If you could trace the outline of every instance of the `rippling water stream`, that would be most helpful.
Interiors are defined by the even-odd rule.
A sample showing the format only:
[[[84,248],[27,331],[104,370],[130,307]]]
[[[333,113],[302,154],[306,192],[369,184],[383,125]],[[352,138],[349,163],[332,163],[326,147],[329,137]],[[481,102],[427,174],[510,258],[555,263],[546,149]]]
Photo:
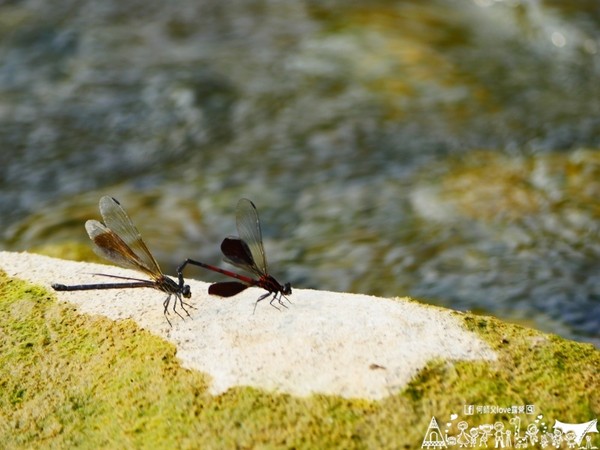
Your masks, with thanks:
[[[275,1],[61,1],[0,2],[0,219],[2,248],[46,251],[53,246],[77,242],[87,245],[83,221],[98,217],[97,201],[104,193],[120,198],[167,273],[185,256],[218,263],[220,239],[235,232],[234,204],[245,195],[258,205],[273,275],[296,286],[394,296],[412,295],[426,302],[492,314],[600,345],[600,10],[595,1],[568,2],[508,0],[301,2]],[[212,280],[214,275],[195,271],[192,276]]]

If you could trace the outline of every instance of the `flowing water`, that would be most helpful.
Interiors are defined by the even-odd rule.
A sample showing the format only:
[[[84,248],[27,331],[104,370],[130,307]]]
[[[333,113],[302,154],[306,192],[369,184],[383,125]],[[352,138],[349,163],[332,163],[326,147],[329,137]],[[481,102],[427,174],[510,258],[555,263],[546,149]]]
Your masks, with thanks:
[[[187,256],[217,264],[220,239],[235,232],[234,206],[240,197],[250,197],[259,207],[272,274],[294,286],[395,296],[411,295],[423,301],[500,316],[572,338],[600,344],[600,9],[595,1],[578,2],[506,0],[302,2],[272,1],[30,1],[0,2],[0,246],[9,249],[43,249],[71,242],[87,243],[83,221],[98,217],[97,200],[106,193],[120,199],[168,274]],[[189,275],[214,281],[215,275],[197,271]]]

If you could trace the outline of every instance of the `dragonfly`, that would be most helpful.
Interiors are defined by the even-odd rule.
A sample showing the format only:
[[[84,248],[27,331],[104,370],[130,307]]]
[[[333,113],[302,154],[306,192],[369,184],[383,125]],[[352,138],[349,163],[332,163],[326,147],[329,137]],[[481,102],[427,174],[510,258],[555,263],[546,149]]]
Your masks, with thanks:
[[[183,270],[189,263],[234,278],[240,281],[219,282],[212,284],[209,288],[209,294],[224,297],[232,297],[252,286],[260,287],[268,291],[257,299],[254,308],[253,314],[259,302],[271,296],[270,305],[279,309],[273,302],[277,301],[281,306],[287,307],[282,301],[283,297],[291,303],[287,296],[291,295],[292,291],[290,283],[281,284],[269,273],[263,243],[260,222],[256,207],[252,201],[244,198],[238,202],[236,211],[237,229],[240,237],[228,237],[223,240],[220,247],[224,257],[224,261],[236,267],[254,275],[254,277],[243,275],[195,260],[189,258],[180,265],[177,271],[181,283],[183,279]]]
[[[183,301],[183,298],[191,298],[191,291],[189,285],[185,284],[183,278],[179,277],[179,283],[163,274],[157,262],[142,239],[141,235],[121,205],[114,197],[104,196],[99,200],[99,207],[104,223],[94,220],[88,220],[85,224],[86,231],[93,243],[93,250],[101,257],[119,266],[136,270],[148,276],[150,280],[103,274],[95,274],[128,281],[111,283],[74,285],[52,284],[52,288],[57,291],[72,291],[104,289],[153,288],[169,294],[163,303],[165,317],[170,327],[172,325],[168,317],[168,308],[172,297],[175,297],[172,310],[183,319],[177,308],[177,302],[186,314],[190,316],[185,306],[194,308]]]

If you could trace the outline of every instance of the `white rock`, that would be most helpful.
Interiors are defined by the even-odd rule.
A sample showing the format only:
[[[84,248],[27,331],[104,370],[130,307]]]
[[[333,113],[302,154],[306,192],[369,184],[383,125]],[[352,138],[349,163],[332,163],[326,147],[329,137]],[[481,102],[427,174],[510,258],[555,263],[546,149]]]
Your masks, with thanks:
[[[187,301],[195,307],[185,321],[170,313],[172,329],[164,319],[162,303],[166,295],[153,289],[136,289],[57,292],[58,299],[77,305],[81,313],[102,315],[114,320],[130,318],[149,331],[171,342],[177,347],[182,366],[208,373],[212,378],[211,392],[217,394],[235,386],[250,386],[303,396],[315,393],[332,394],[352,398],[381,399],[402,389],[429,360],[436,358],[451,360],[494,360],[495,353],[476,335],[465,330],[451,312],[401,299],[394,300],[370,296],[301,289],[294,289],[290,299],[293,303],[279,311],[269,305],[267,300],[260,303],[253,315],[254,302],[264,290],[251,288],[232,298],[224,299],[207,295],[208,284],[188,279],[193,297]],[[94,274],[100,273],[141,278],[140,274],[113,266],[67,261],[33,254],[0,252],[0,266],[7,274],[50,288],[50,283],[76,284],[109,282],[114,281]]]

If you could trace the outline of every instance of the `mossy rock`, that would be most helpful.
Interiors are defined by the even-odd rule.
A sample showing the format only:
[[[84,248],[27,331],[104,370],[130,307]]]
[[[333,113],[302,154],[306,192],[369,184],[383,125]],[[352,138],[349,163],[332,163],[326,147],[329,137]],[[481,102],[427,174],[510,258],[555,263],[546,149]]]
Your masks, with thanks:
[[[7,449],[67,448],[420,448],[433,415],[442,424],[451,423],[450,432],[456,435],[455,413],[472,426],[499,421],[508,426],[512,413],[463,415],[463,405],[535,405],[535,415],[521,414],[524,426],[542,414],[550,426],[556,421],[576,423],[592,420],[600,415],[600,352],[591,345],[573,342],[490,318],[465,314],[460,316],[467,328],[480,334],[498,353],[497,362],[471,362],[431,361],[405,388],[381,401],[372,401],[321,395],[299,397],[240,386],[215,397],[208,393],[210,377],[180,366],[174,346],[140,328],[131,320],[117,321],[80,314],[69,304],[58,302],[53,294],[42,288],[10,277],[0,271],[0,443]],[[599,436],[594,434],[592,444],[600,445]]]

